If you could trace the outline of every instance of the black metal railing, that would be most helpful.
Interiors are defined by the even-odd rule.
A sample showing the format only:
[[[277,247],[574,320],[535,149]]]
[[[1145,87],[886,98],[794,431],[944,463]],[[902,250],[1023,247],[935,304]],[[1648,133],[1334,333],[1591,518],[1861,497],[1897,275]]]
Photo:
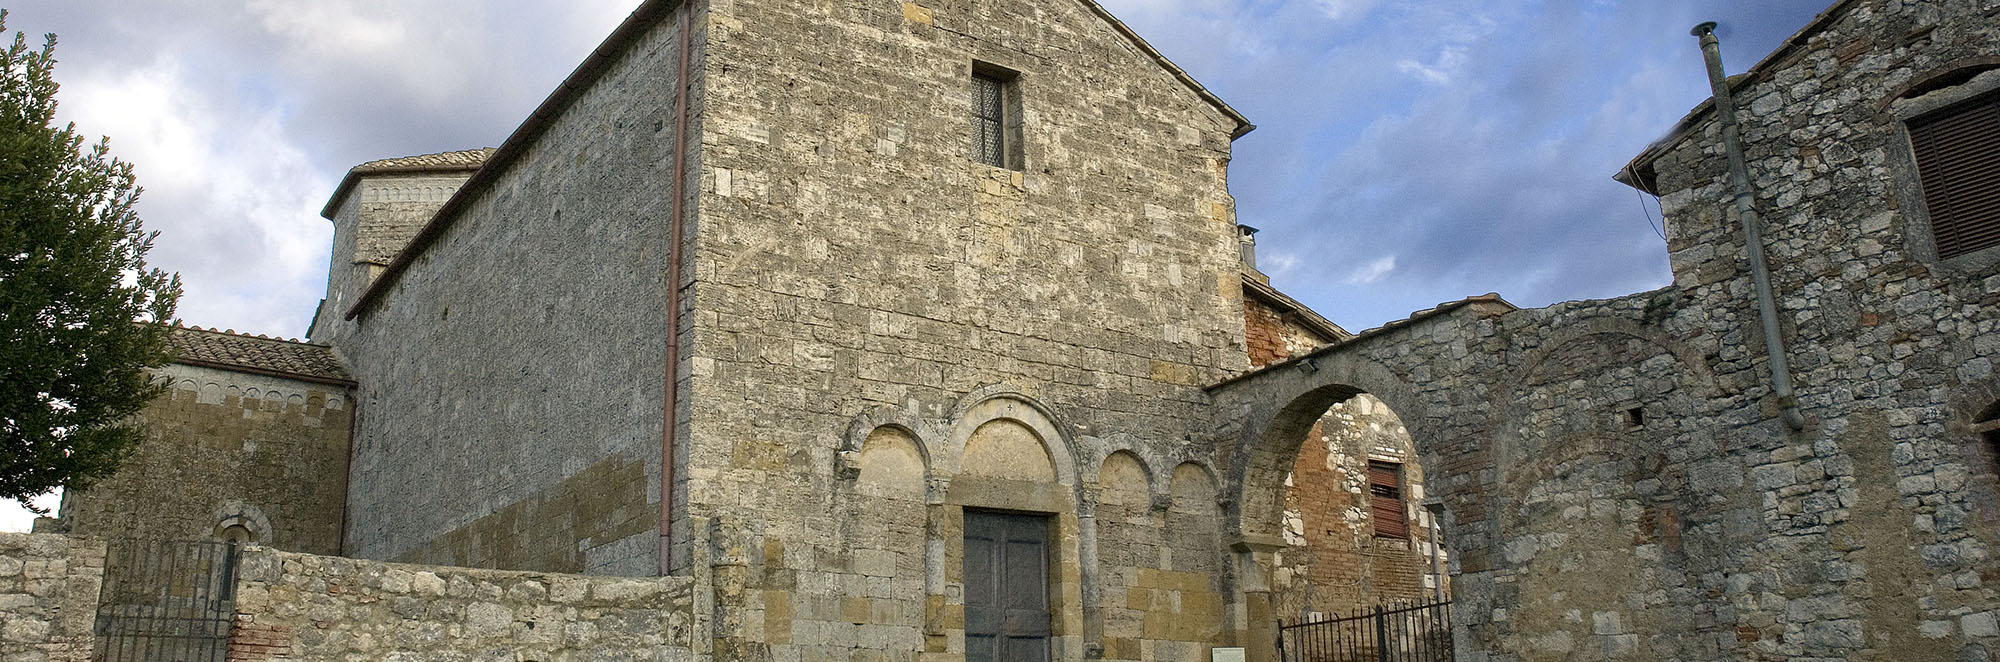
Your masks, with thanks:
[[[239,549],[234,543],[204,541],[111,540],[108,544],[105,574],[95,623],[96,653],[93,659],[102,662],[223,662],[227,656],[234,611],[234,585]]]
[[[1280,660],[1284,662],[1451,662],[1454,654],[1448,601],[1434,602],[1409,602],[1385,604],[1354,615],[1315,619],[1287,625],[1281,621],[1277,643]]]

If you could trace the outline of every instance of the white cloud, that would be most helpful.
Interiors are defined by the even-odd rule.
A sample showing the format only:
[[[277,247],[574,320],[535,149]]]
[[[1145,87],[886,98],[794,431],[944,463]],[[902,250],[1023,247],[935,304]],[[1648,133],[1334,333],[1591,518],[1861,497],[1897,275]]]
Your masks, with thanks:
[[[1356,269],[1343,279],[1342,283],[1361,285],[1376,283],[1395,270],[1397,262],[1396,256],[1388,255],[1375,260]]]
[[[206,92],[191,85],[180,61],[164,57],[143,68],[97,76],[73,76],[63,89],[65,116],[88,135],[111,135],[113,154],[133,164],[144,193],[137,208],[147,229],[161,232],[148,261],[154,266],[181,273],[186,291],[178,315],[192,323],[292,335],[300,335],[323,276],[331,226],[316,215],[326,178],[287,134],[282,109]]]
[[[1396,63],[1398,70],[1431,84],[1442,85],[1450,83],[1454,75],[1467,61],[1467,49],[1463,46],[1454,45],[1441,48],[1431,64],[1425,64],[1412,59],[1403,59]]]
[[[1378,5],[1378,0],[1314,0],[1313,4],[1326,16],[1330,19],[1337,22],[1346,22],[1357,21],[1369,14]]]

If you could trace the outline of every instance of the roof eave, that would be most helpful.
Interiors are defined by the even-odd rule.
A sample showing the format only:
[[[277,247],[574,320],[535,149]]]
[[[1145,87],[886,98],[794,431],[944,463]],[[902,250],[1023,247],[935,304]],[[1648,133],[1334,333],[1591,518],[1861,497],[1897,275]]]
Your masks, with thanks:
[[[402,272],[448,228],[462,210],[535,141],[573,103],[607,71],[616,59],[645,33],[651,23],[686,0],[645,0],[528,116],[438,210],[344,314],[344,319],[353,320],[374,304],[399,279]]]
[[[1714,100],[1711,96],[1689,111],[1666,136],[1648,146],[1613,177],[1614,180],[1650,194],[1657,194],[1656,183],[1648,181],[1639,175],[1653,171],[1653,162],[1682,143],[1705,121],[1714,109]],[[1769,77],[1775,65],[1809,42],[1813,36],[1860,4],[1860,0],[1837,0],[1834,4],[1816,15],[1814,19],[1790,37],[1780,46],[1743,73],[1729,78],[1728,84],[1732,93]]]
[[[1229,138],[1233,141],[1246,135],[1256,128],[1248,119],[1174,63],[1128,26],[1094,0],[1082,0],[1086,7],[1130,41],[1146,55],[1200,97],[1237,125]]]
[[[320,215],[329,220],[333,220],[343,199],[356,187],[362,178],[374,176],[387,176],[433,174],[452,174],[476,171],[483,164],[463,164],[461,165],[427,165],[381,166],[374,167],[358,166],[349,170],[321,210]]]

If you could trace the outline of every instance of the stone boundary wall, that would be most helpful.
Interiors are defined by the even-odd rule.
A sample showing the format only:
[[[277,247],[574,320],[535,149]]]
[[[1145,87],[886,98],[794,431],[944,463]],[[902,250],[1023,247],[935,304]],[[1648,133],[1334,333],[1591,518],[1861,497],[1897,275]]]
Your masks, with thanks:
[[[104,542],[91,539],[44,534],[0,533],[0,659],[16,662],[88,662],[93,650],[92,630],[106,555]]]
[[[364,660],[501,659],[553,662],[568,660],[641,660],[671,662],[691,660],[691,580],[686,578],[620,578],[410,565],[307,555],[254,547],[243,551],[237,582],[237,618],[229,660]]]

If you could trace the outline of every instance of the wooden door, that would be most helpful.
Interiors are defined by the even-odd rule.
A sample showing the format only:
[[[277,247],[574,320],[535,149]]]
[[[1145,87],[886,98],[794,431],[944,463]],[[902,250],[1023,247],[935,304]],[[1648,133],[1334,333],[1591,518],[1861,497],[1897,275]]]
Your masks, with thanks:
[[[965,610],[967,662],[1048,662],[1050,658],[1051,617],[1049,607],[1048,554],[1049,520],[1045,517],[968,511],[965,516]]]

